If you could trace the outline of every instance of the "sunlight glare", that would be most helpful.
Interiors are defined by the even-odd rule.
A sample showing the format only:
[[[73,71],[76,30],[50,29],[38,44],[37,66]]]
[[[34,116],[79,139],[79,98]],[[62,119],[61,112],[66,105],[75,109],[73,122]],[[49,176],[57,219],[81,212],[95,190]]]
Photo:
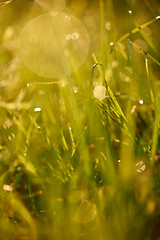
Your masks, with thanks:
[[[56,15],[52,13],[53,14],[44,14],[39,16],[35,18],[27,24],[25,26],[21,32],[20,37],[20,52],[21,56],[25,63],[28,68],[35,73],[40,76],[50,78],[58,78],[65,77],[68,72],[72,73],[79,69],[86,59],[88,54],[89,46],[89,36],[88,32],[83,24],[80,20],[73,16],[64,14],[66,13],[57,13]]]

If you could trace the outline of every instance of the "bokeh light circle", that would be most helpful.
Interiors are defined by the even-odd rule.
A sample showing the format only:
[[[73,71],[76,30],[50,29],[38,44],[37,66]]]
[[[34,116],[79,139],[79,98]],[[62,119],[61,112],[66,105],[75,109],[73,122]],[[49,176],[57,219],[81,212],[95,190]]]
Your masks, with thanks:
[[[32,71],[40,76],[50,78],[60,78],[66,76],[67,72],[73,73],[83,64],[88,54],[89,46],[89,36],[87,31],[85,27],[81,21],[75,17],[64,13],[48,13],[39,16],[35,18],[26,25],[22,31],[20,35],[20,52],[23,59],[28,68]]]
[[[135,46],[133,45],[134,49],[137,53],[139,53],[143,54],[143,51],[147,52],[148,51],[148,47],[147,43],[143,40],[142,39],[138,39],[133,42],[137,45]],[[138,48],[136,46],[138,46],[143,50],[141,50]]]

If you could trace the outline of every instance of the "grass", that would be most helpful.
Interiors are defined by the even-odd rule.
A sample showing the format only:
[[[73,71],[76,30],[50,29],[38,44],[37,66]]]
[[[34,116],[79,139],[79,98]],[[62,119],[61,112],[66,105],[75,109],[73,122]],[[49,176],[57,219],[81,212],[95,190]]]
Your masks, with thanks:
[[[27,239],[40,240],[47,239],[112,240],[117,239],[156,240],[160,239],[159,223],[160,211],[160,172],[159,168],[160,144],[159,124],[160,120],[159,70],[160,60],[159,53],[160,49],[159,36],[160,21],[157,13],[160,9],[158,1],[151,3],[147,1],[139,2],[135,0],[130,3],[124,0],[119,1],[116,6],[114,1],[108,0],[92,1],[66,1],[66,12],[79,18],[87,28],[90,40],[90,45],[87,59],[76,72],[71,73],[70,64],[75,69],[76,62],[71,59],[69,51],[65,60],[66,76],[58,79],[49,79],[32,72],[25,64],[20,56],[19,35],[28,21],[45,12],[43,6],[34,4],[30,1],[23,1],[16,0],[12,2],[1,3],[0,8],[0,112],[0,231],[2,240],[15,240]],[[103,86],[106,90],[105,97],[101,92],[96,93],[96,86]],[[136,39],[144,40],[137,44]],[[47,52],[51,50],[46,46]]]

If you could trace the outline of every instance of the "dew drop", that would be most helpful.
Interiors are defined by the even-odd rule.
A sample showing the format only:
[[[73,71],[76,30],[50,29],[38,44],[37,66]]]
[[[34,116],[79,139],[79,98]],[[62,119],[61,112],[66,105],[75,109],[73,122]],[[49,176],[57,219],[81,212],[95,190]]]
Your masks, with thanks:
[[[26,86],[28,87],[32,86],[32,83],[27,83]]]
[[[132,10],[128,10],[128,13],[131,14],[133,13]]]
[[[13,190],[12,186],[4,184],[3,186],[3,190],[10,192],[14,191]]]
[[[37,112],[41,112],[41,108],[37,107],[33,109],[35,110],[33,111]]]
[[[78,92],[78,88],[77,87],[73,87],[74,91],[74,93],[77,93]]]
[[[96,86],[93,93],[94,93],[94,97],[100,100],[104,99],[106,96],[106,88],[103,86]]]
[[[112,42],[110,42],[110,46],[113,46],[115,44]]]
[[[142,105],[144,103],[142,99],[138,101],[140,102],[139,103]]]

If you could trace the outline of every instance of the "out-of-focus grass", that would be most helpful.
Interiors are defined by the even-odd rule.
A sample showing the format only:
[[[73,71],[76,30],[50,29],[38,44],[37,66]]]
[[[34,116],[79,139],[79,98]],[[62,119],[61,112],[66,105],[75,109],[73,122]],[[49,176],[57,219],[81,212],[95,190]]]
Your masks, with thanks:
[[[43,8],[30,1],[16,0],[3,6],[0,10],[0,131],[0,223],[1,239],[43,239],[106,239],[110,240],[141,239],[160,239],[159,222],[160,171],[159,167],[160,145],[159,129],[160,113],[159,81],[160,71],[159,66],[160,60],[159,53],[160,49],[159,36],[160,21],[158,15],[160,8],[158,1],[113,1],[109,0],[91,1],[66,1],[66,13],[75,15],[84,23],[88,31],[90,39],[90,48],[88,56],[82,67],[76,72],[71,74],[67,68],[68,75],[62,79],[48,79],[31,72],[24,64],[20,56],[18,40],[21,31],[28,21],[45,12]],[[101,90],[106,89],[105,97]]]

